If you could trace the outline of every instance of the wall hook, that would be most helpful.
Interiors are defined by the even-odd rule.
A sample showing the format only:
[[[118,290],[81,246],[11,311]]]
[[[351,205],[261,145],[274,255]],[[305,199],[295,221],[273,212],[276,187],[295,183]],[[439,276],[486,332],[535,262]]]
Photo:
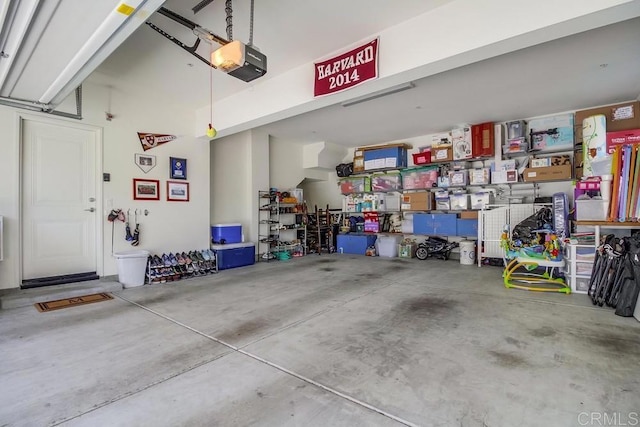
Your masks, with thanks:
[[[149,215],[149,213],[148,209],[145,209],[144,211],[144,215],[147,216]]]

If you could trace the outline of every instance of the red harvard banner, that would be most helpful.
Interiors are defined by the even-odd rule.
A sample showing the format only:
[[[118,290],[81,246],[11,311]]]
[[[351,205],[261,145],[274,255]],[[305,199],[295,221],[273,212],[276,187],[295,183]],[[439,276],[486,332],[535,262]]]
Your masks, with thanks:
[[[154,148],[160,145],[171,141],[177,139],[177,136],[164,134],[144,133],[139,132],[137,133],[144,151]]]
[[[378,74],[378,38],[368,43],[341,55],[319,63],[315,63],[315,73],[314,96],[322,96],[338,92],[355,86],[368,80],[377,78]]]

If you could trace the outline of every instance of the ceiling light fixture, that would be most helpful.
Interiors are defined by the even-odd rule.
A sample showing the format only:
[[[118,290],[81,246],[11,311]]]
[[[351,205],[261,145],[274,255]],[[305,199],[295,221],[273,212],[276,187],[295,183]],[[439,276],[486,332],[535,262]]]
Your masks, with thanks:
[[[354,98],[350,100],[342,102],[341,104],[343,107],[347,107],[375,99],[393,94],[410,89],[415,87],[415,83],[411,82],[406,83],[402,84],[378,91],[359,97]]]

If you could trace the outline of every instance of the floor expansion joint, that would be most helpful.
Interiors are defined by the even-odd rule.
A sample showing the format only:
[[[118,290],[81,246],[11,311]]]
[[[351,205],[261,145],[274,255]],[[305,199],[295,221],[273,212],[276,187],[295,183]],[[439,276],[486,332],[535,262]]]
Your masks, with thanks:
[[[205,333],[161,313],[138,303],[116,294],[117,297],[144,310],[184,328],[205,338],[220,344],[234,351],[300,380],[357,405],[386,417],[404,425],[411,427],[418,427],[418,425],[374,406],[349,395],[306,377],[303,375],[288,369],[243,349],[254,342],[238,347]],[[314,318],[331,310],[363,296],[362,295],[346,301],[342,304],[335,306],[314,314],[309,318]],[[227,352],[213,360],[205,362],[190,369],[191,370],[219,359],[231,353]],[[288,325],[274,333],[280,332],[309,319],[303,319],[290,325]],[[172,376],[172,378],[181,375],[182,373]],[[157,382],[158,384],[169,379],[167,379]],[[148,388],[157,384],[152,384],[144,389]],[[373,290],[364,295],[366,295],[376,290]],[[267,337],[262,337],[256,342]],[[393,283],[389,283],[386,287]],[[124,398],[129,396],[121,396]]]

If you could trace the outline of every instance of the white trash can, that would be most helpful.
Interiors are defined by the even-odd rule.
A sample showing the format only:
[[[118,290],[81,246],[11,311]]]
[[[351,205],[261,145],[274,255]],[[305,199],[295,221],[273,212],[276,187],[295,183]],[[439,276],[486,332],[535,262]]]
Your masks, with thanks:
[[[474,265],[476,260],[475,241],[470,241],[464,240],[459,242],[460,252],[460,265]]]
[[[117,252],[113,255],[117,259],[118,281],[126,288],[136,287],[144,285],[148,258],[150,254],[147,250],[136,250],[132,251]]]

